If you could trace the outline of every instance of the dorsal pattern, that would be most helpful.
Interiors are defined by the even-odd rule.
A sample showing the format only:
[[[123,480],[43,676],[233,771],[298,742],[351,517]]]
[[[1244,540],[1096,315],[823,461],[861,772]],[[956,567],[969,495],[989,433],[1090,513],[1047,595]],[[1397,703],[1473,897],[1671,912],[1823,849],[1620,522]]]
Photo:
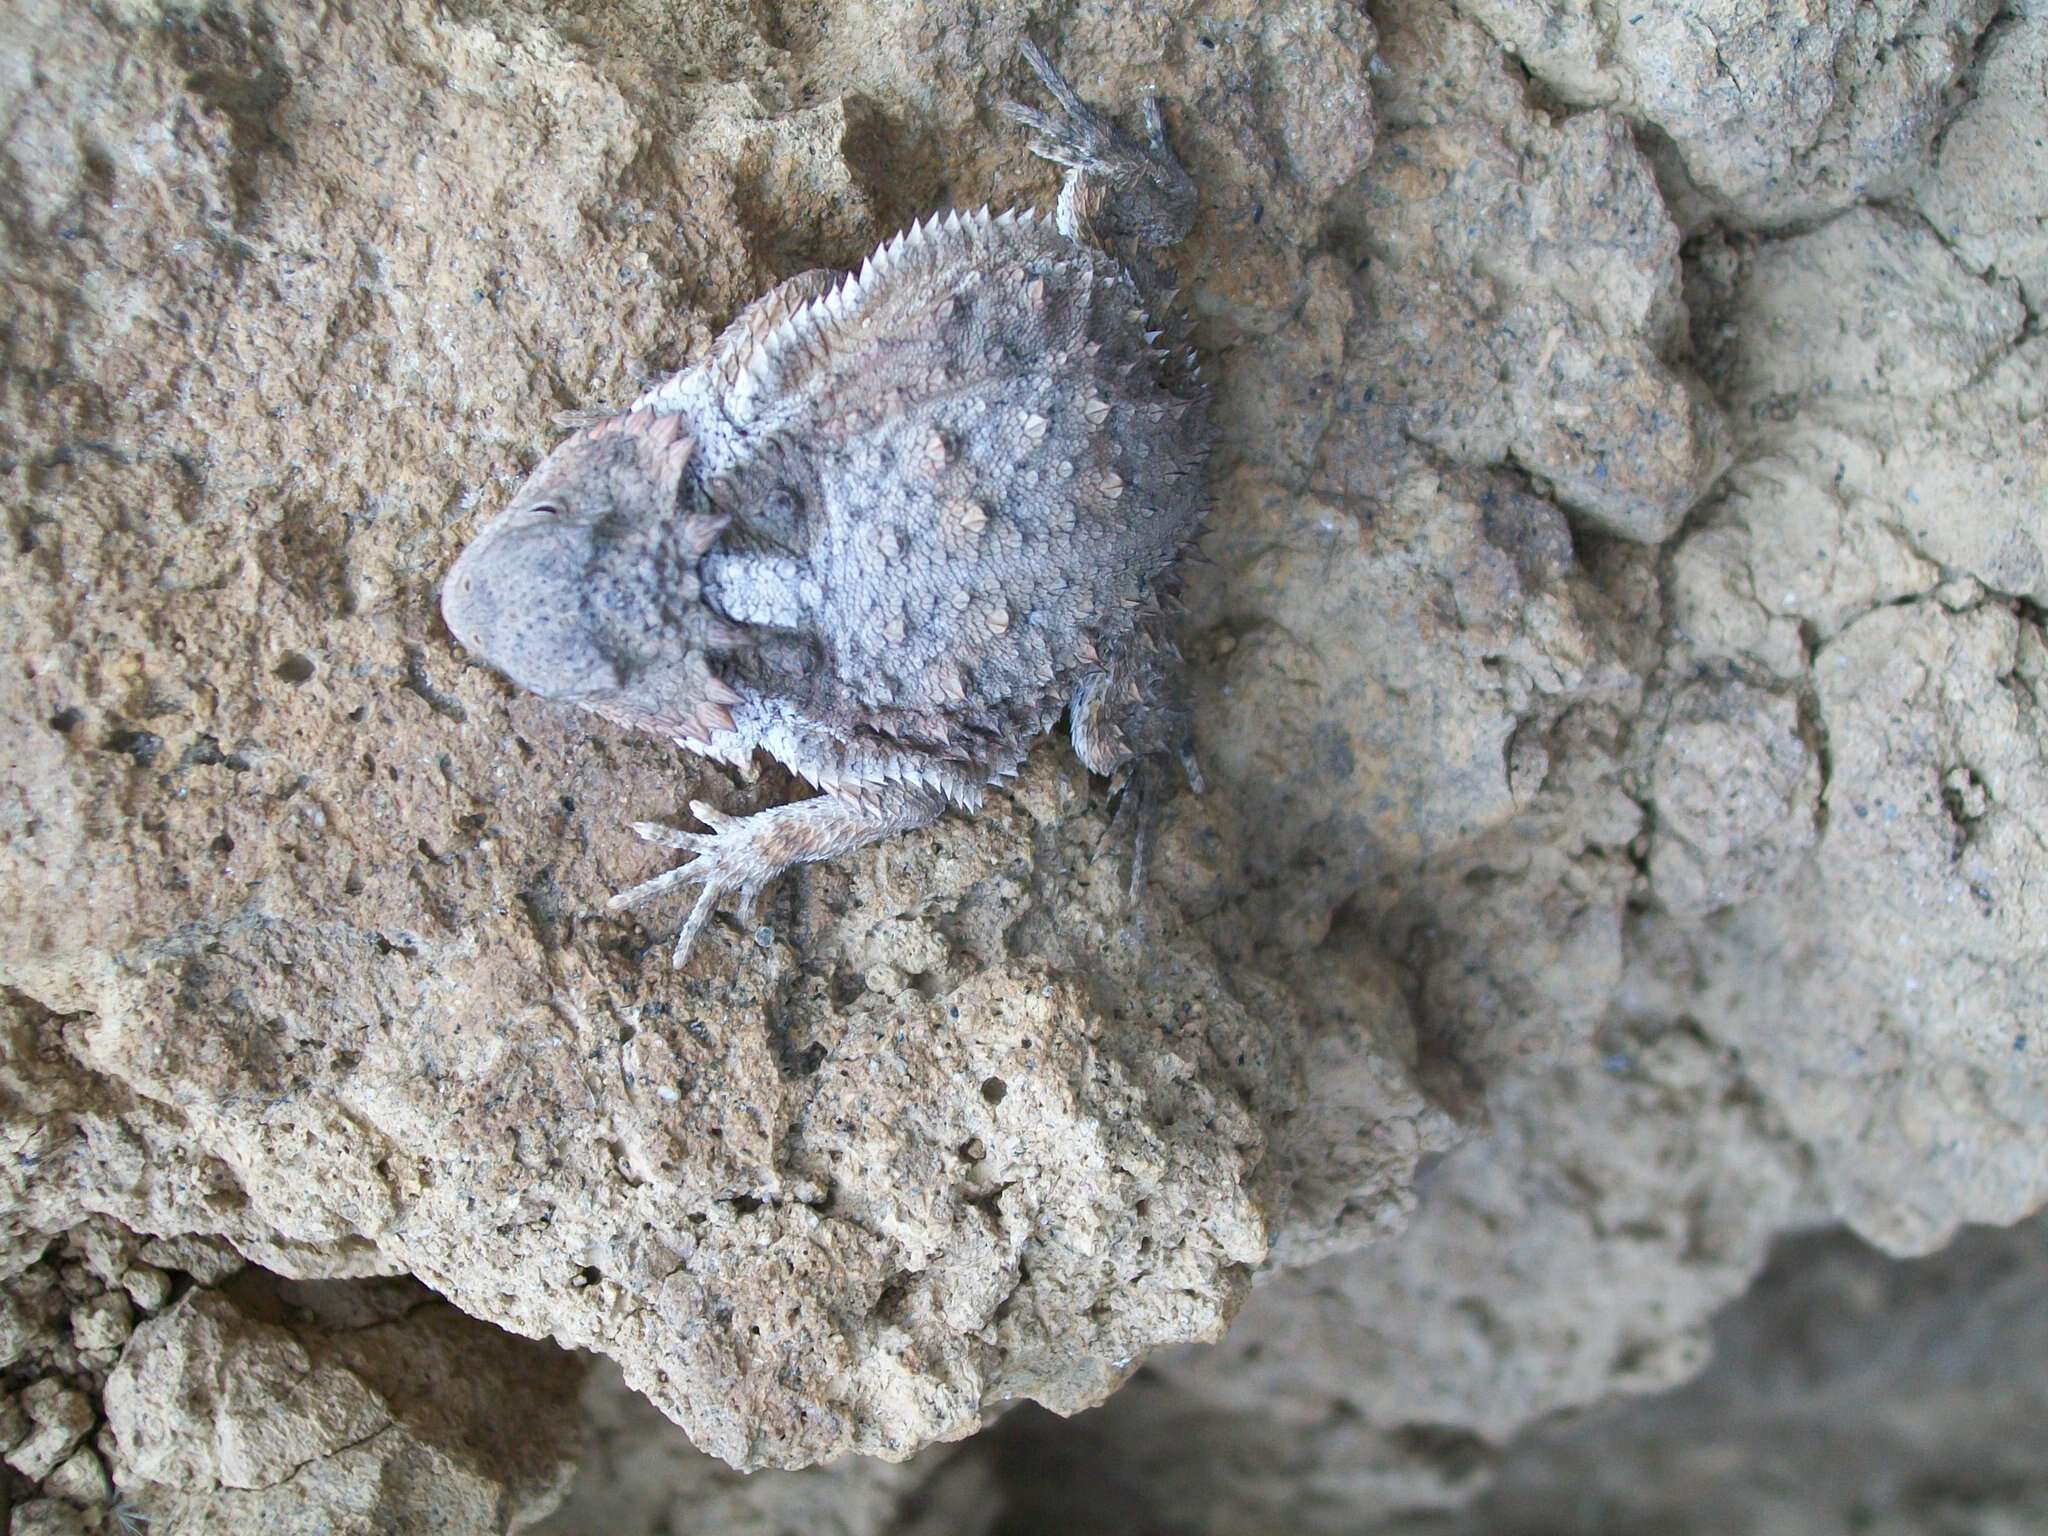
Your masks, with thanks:
[[[728,358],[721,399],[734,433],[730,455],[712,470],[709,494],[743,526],[751,516],[772,526],[772,547],[749,549],[743,534],[706,563],[707,589],[739,620],[775,621],[794,585],[825,646],[812,672],[820,703],[877,730],[961,752],[973,737],[1029,737],[1058,716],[1070,680],[1120,642],[1162,591],[1162,580],[1199,528],[1205,424],[1193,393],[1182,393],[1129,275],[1104,252],[1067,240],[1033,213],[938,216],[895,237],[855,273]]]

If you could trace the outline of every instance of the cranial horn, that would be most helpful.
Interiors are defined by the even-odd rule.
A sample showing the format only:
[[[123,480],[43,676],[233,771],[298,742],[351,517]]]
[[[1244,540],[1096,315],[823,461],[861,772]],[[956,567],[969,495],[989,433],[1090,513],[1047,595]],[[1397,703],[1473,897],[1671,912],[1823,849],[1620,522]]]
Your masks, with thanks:
[[[593,440],[623,433],[634,440],[649,471],[670,490],[674,488],[694,451],[694,441],[688,434],[688,419],[680,413],[661,413],[649,405],[632,411],[607,417],[586,429],[586,436]]]
[[[682,538],[692,554],[701,556],[710,550],[729,523],[729,517],[714,514],[692,513],[684,518],[682,526]]]

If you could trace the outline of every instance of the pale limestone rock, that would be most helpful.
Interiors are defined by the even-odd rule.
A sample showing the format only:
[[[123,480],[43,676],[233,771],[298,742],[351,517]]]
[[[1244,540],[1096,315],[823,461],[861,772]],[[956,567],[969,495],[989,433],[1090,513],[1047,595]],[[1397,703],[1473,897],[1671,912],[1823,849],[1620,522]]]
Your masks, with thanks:
[[[552,1508],[567,1484],[578,1439],[572,1400],[582,1369],[565,1355],[494,1332],[404,1282],[245,1286],[238,1294],[291,1325],[266,1321],[220,1292],[199,1288],[138,1328],[105,1391],[112,1470],[122,1504],[154,1534],[254,1529],[288,1534],[431,1528],[480,1536],[522,1529]]]
[[[43,1479],[43,1488],[48,1493],[80,1506],[108,1505],[114,1495],[111,1480],[100,1457],[90,1448],[80,1447]]]
[[[127,1295],[120,1290],[109,1290],[80,1302],[71,1309],[70,1328],[73,1341],[79,1349],[90,1351],[118,1350],[126,1340],[134,1325],[133,1308]]]
[[[401,7],[334,23],[227,13],[191,33],[56,7],[31,12],[41,74],[17,76],[23,252],[50,281],[18,288],[20,365],[74,380],[11,397],[5,452],[41,506],[21,669],[0,699],[26,748],[0,850],[6,1029],[0,1063],[26,1156],[0,1171],[10,1239],[25,1249],[77,1224],[85,1200],[170,1243],[209,1241],[216,1260],[150,1243],[133,1257],[217,1282],[239,1256],[292,1276],[416,1275],[482,1318],[609,1353],[707,1448],[739,1464],[797,1464],[857,1449],[899,1457],[1023,1393],[1072,1410],[1103,1396],[1157,1345],[1218,1334],[1281,1230],[1319,1252],[1388,1234],[1406,1212],[1413,1167],[1451,1134],[1413,1076],[1412,1043],[1378,998],[1313,1011],[1164,911],[1133,946],[1100,792],[1045,753],[979,829],[954,824],[786,893],[763,930],[724,940],[716,981],[659,975],[636,927],[597,910],[635,855],[618,810],[698,793],[660,744],[586,735],[462,663],[423,606],[491,476],[516,477],[559,407],[629,398],[644,372],[685,363],[741,303],[793,268],[856,256],[912,208],[877,210],[870,112],[852,93],[800,103],[797,65],[736,7],[655,31],[597,12],[575,31]],[[1371,27],[1353,7],[1298,5],[1220,43],[1174,102],[1228,197],[1270,206],[1265,317],[1287,311],[1303,235],[1371,152]],[[988,93],[944,69],[910,98],[917,155],[999,200],[1042,201],[1038,168],[961,132]],[[1065,62],[1091,96],[1128,100],[1148,57],[1078,35]],[[805,40],[848,89],[888,78],[872,31]],[[1179,872],[1198,868],[1212,813],[1193,805],[1163,839]],[[223,1460],[168,1424],[146,1453],[184,1476]],[[1251,67],[1315,71],[1325,97],[1239,88]],[[281,1451],[229,1439],[233,1478],[271,1478]],[[959,46],[890,13],[911,51]],[[1334,1160],[1300,1137],[1305,1125],[1343,1127]],[[336,1408],[330,1436],[369,1423],[360,1399]],[[1189,248],[1187,269],[1216,268],[1214,229]],[[1310,1063],[1337,1096],[1307,1116]],[[989,56],[1015,57],[1016,31],[991,28]],[[1208,127],[1204,100],[1245,108]],[[939,156],[971,137],[966,170]]]
[[[1730,305],[1732,328],[1715,342],[1731,359],[1726,387],[1747,400],[1778,396],[1882,396],[1907,399],[1939,398],[1969,384],[2020,336],[2028,317],[2011,277],[1987,279],[1963,264],[1928,225],[1908,215],[1862,206],[1812,231],[1763,244],[1746,267]]]
[[[1980,36],[2000,11],[1996,0],[1886,1],[1808,0],[1795,6],[1759,7],[1736,0],[1651,0],[1621,7],[1591,0],[1480,0],[1464,8],[1523,63],[1546,89],[1573,106],[1607,107],[1627,114],[1662,141],[1687,223],[1717,216],[1771,227],[1817,218],[1861,200],[1892,196],[1908,185],[1948,117]]]
[[[1994,271],[2017,282],[2036,314],[2048,303],[2048,158],[2042,154],[2040,104],[2048,92],[2048,11],[2036,0],[2009,4],[1977,45],[1977,57],[1965,82],[1969,95],[1943,129],[1930,164],[1913,189],[1913,201],[1962,261],[1978,272]]]
[[[1116,902],[1102,798],[1059,753],[1039,754],[989,828],[951,827],[790,892],[710,986],[672,987],[643,935],[596,912],[627,857],[615,810],[701,792],[662,751],[572,734],[455,661],[425,602],[478,501],[507,490],[558,408],[623,400],[777,277],[847,257],[944,200],[1043,202],[1052,185],[986,118],[1023,19],[890,4],[787,17],[770,38],[745,6],[585,6],[571,28],[498,8],[303,18],[217,7],[188,29],[132,7],[24,9],[6,58],[9,340],[0,446],[16,518],[0,820],[1,1339],[17,1373],[99,1390],[66,1317],[145,1266],[210,1285],[407,1270],[508,1326],[610,1351],[721,1456],[778,1465],[965,1432],[1023,1390],[1070,1408],[1102,1396],[1163,1341],[1211,1335],[1252,1295],[1227,1354],[1150,1371],[1062,1440],[1096,1529],[1251,1520],[1357,1531],[1375,1509],[1467,1498],[1531,1417],[1669,1385],[1701,1364],[1704,1316],[1746,1284],[1773,1232],[1840,1216],[1900,1250],[2040,1203],[2039,951],[2043,394],[2038,6],[1821,4],[1801,14],[1481,3],[1389,7],[1223,4],[1039,17],[1076,83],[1107,100],[1155,87],[1208,201],[1180,266],[1216,379],[1226,465],[1209,573],[1189,593],[1212,794],[1168,816],[1145,945]],[[554,1495],[568,1408],[518,1394],[549,1357],[451,1327],[445,1349],[386,1325],[387,1363],[439,1362],[409,1384],[342,1348],[353,1322],[315,1340],[401,1423],[261,1491],[121,1483],[163,1531],[346,1529],[445,1495],[478,1532],[532,1517]],[[708,1487],[737,1524],[755,1496],[866,1532],[916,1504],[917,1462],[743,1485],[666,1442],[606,1507],[667,1512]],[[1018,1494],[971,1445],[933,1476],[976,1519]],[[219,1457],[210,1417],[155,1426],[163,1466]],[[90,1207],[161,1237],[52,1246]],[[522,1441],[474,1469],[509,1401]],[[22,1529],[80,1519],[47,1497],[16,1510]]]
[[[22,1390],[17,1401],[31,1423],[30,1431],[6,1454],[7,1463],[30,1480],[41,1480],[66,1459],[90,1430],[96,1420],[91,1400],[56,1377],[47,1377],[34,1382]]]
[[[1693,994],[1716,1033],[1739,1047],[1758,1083],[1814,1152],[1836,1210],[1870,1240],[1894,1252],[1923,1252],[1944,1243],[1962,1221],[2014,1222],[2048,1199],[2043,1044],[2048,818],[2048,655],[2037,624],[1988,601],[1959,614],[1929,602],[1882,608],[1854,622],[1815,658],[1818,723],[1831,753],[1823,832],[1813,862],[1779,894],[1739,908],[1712,931],[1666,935],[1660,961],[1679,997]]]
[[[356,1375],[325,1361],[316,1362],[285,1329],[252,1321],[220,1294],[196,1289],[165,1315],[142,1325],[106,1386],[107,1412],[128,1473],[143,1480],[181,1489],[228,1488],[259,1489],[280,1484],[306,1463],[367,1439],[392,1422],[388,1407]]]
[[[1836,1209],[1870,1239],[1900,1252],[1941,1244],[1961,1220],[2015,1220],[2048,1197],[2048,1167],[2035,1126],[2038,938],[2045,743],[2037,604],[2048,581],[2047,355],[2009,276],[1972,270],[1926,223],[1866,210],[1748,253],[1730,245],[1706,251],[1693,290],[1715,340],[1710,372],[1730,390],[1742,463],[1673,556],[1677,666],[1759,667],[1799,694],[1828,773],[1814,858],[1779,868],[1780,886],[1705,930],[1649,925],[1641,957],[1719,1034],[1739,1046],[1793,1128],[1813,1146]],[[1989,46],[2018,46],[2004,27]]]
[[[1549,1412],[1676,1385],[1705,1365],[1707,1318],[1746,1286],[1764,1262],[1772,1235],[1811,1209],[1802,1159],[1731,1054],[1690,1026],[1629,1009],[1585,1050],[1497,1090],[1495,1132],[1456,1151],[1432,1173],[1414,1223],[1397,1243],[1275,1275],[1256,1295],[1219,1349],[1179,1352],[1104,1407],[1090,1436],[1036,1420],[1001,1429],[1005,1465],[1028,1469],[1005,1486],[1026,1527],[1103,1533],[1151,1524],[1183,1532],[1374,1530],[1389,1511],[1452,1507],[1483,1488],[1501,1446],[1519,1427]]]
[[[1697,681],[1676,693],[1658,730],[1648,785],[1655,811],[1649,857],[1651,883],[1659,903],[1671,911],[1688,913],[1714,911],[1782,887],[1793,879],[1816,839],[1821,766],[1800,724],[1797,700],[1730,680]]]
[[[170,1300],[171,1287],[170,1278],[165,1271],[150,1265],[133,1265],[122,1273],[121,1282],[136,1308],[145,1313],[156,1313]]]

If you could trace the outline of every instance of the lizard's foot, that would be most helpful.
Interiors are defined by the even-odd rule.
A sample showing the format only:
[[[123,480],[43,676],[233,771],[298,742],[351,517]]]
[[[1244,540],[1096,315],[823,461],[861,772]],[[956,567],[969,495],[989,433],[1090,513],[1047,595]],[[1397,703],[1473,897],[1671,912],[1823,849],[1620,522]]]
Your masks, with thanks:
[[[945,801],[934,793],[891,785],[855,785],[746,816],[731,816],[701,801],[690,802],[691,813],[713,830],[707,833],[686,832],[657,823],[635,823],[633,831],[649,842],[691,856],[691,861],[610,898],[607,909],[616,911],[652,899],[683,883],[703,884],[679,935],[672,963],[682,968],[720,897],[737,892],[741,917],[750,914],[765,886],[792,863],[827,860],[888,835],[924,825],[939,815]]]
[[[1157,100],[1148,96],[1141,103],[1147,139],[1137,140],[1082,100],[1035,44],[1027,40],[1020,51],[1056,104],[1051,112],[1010,100],[999,103],[1001,111],[1034,132],[1033,153],[1070,169],[1057,212],[1061,228],[1070,238],[1079,238],[1084,227],[1110,241],[1130,241],[1145,249],[1178,243],[1192,226],[1198,200],[1196,188],[1168,146]]]
[[[741,898],[737,912],[743,920],[751,913],[765,885],[779,870],[762,868],[755,837],[746,829],[755,818],[732,817],[701,801],[691,801],[691,814],[714,830],[708,833],[691,833],[653,822],[633,823],[633,831],[644,840],[676,852],[692,855],[692,860],[608,899],[607,910],[618,911],[643,903],[680,884],[702,882],[702,887],[678,936],[672,963],[681,969],[720,897],[736,890]]]

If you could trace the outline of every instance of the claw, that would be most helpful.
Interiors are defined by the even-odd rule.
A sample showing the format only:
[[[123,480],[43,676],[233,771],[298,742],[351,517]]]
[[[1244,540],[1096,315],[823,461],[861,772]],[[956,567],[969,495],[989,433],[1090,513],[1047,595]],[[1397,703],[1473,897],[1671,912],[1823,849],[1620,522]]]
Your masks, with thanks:
[[[1079,151],[1064,146],[1072,137],[1068,128],[1042,111],[1011,100],[998,102],[998,109],[1013,120],[1027,128],[1035,137],[1027,147],[1031,153],[1050,162],[1072,169],[1091,169],[1092,160]]]
[[[689,879],[694,865],[684,864],[662,873],[639,885],[610,897],[606,903],[607,911],[618,911],[640,904],[664,893],[672,887]]]
[[[1049,115],[1038,109],[1013,99],[1005,98],[997,101],[997,107],[1000,112],[1034,132],[1047,138],[1055,137],[1058,131],[1057,124]]]
[[[721,888],[715,884],[707,884],[699,895],[679,934],[672,956],[672,969],[682,969],[686,963],[693,945],[711,916],[715,900]]]
[[[1169,152],[1162,113],[1157,97],[1147,95],[1141,101],[1141,111],[1150,147],[1157,152]]]
[[[1081,119],[1092,116],[1091,111],[1035,42],[1027,37],[1021,42],[1020,51],[1026,62],[1047,90],[1070,116]]]
[[[1116,812],[1112,822],[1113,835],[1128,842],[1130,849],[1128,903],[1133,909],[1140,908],[1148,879],[1155,807],[1152,790],[1152,774],[1147,760],[1139,759],[1131,764],[1124,778]]]
[[[673,851],[686,852],[696,852],[701,839],[700,834],[688,833],[661,823],[641,822],[632,824],[631,829],[643,840]]]

